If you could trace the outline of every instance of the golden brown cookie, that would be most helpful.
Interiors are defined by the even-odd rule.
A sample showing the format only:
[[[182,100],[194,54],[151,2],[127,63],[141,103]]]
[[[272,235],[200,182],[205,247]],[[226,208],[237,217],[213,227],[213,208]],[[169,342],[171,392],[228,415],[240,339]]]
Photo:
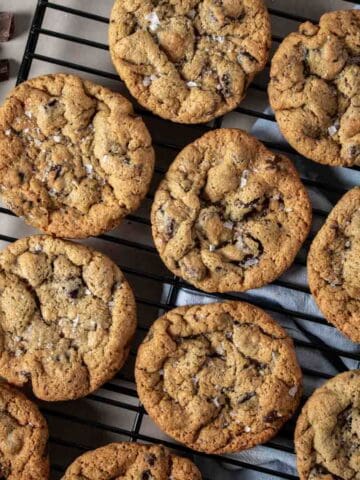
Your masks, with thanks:
[[[227,302],[176,308],[155,321],[139,350],[136,361],[135,376],[139,397],[148,413],[164,432],[195,450],[218,454],[243,450],[269,440],[293,414],[300,400],[302,388],[302,376],[296,357],[292,341],[278,324],[262,310],[249,304],[241,302]]]
[[[187,123],[207,122],[234,109],[244,97],[248,86],[258,72],[265,67],[271,42],[271,36],[269,16],[263,0],[164,0],[160,2],[153,0],[116,0],[111,14],[109,36],[110,50],[114,66],[130,91],[140,104],[162,117],[176,122]]]
[[[0,478],[5,480],[47,480],[49,477],[49,462],[47,452],[48,431],[46,422],[36,406],[19,391],[3,382],[0,382]]]
[[[198,469],[190,460],[173,454],[167,449],[160,445],[146,445],[135,443],[130,443],[123,442],[119,443],[113,443],[106,446],[84,454],[75,460],[69,467],[61,480],[114,480],[112,479],[131,480],[201,480],[201,475]]]
[[[35,78],[23,83],[11,92],[0,109],[0,194],[3,201],[18,215],[24,217],[29,224],[55,236],[81,238],[100,234],[117,226],[123,217],[137,208],[147,192],[153,171],[154,157],[150,136],[141,118],[135,116],[131,104],[124,97],[105,88],[71,75],[56,74]]]
[[[309,285],[312,293],[320,309],[326,318],[352,340],[360,344],[360,187],[356,187],[346,193],[333,209],[312,243],[307,261]]]
[[[170,167],[155,196],[151,216],[154,242],[166,266],[174,273],[202,290],[211,292],[242,291],[262,286],[276,279],[291,265],[309,231],[311,223],[311,206],[306,192],[293,165],[286,157],[270,152],[255,138],[240,130],[232,129],[221,129],[208,133],[182,150]]]
[[[30,383],[36,396],[47,401],[76,399],[82,397],[100,387],[118,371],[126,360],[136,325],[136,309],[133,293],[119,268],[106,256],[85,246],[47,236],[32,236],[15,242],[0,253],[0,376],[19,386]]]
[[[318,26],[308,22],[300,25],[298,33],[292,33],[286,37],[273,57],[271,68],[269,91],[270,102],[281,130],[286,139],[299,153],[322,164],[351,166],[360,164],[360,10],[354,10],[329,12],[323,15]]]
[[[315,391],[305,405],[298,419],[295,434],[295,443],[297,458],[297,463],[300,480],[356,480],[360,478],[360,370],[354,370],[337,375]]]

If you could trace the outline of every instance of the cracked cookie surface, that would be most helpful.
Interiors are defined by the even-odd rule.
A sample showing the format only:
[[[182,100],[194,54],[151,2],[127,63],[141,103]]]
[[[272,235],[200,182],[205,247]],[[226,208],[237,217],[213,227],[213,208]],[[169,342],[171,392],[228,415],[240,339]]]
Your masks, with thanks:
[[[0,109],[0,194],[3,201],[18,215],[24,217],[29,224],[50,234],[61,237],[81,238],[99,234],[116,227],[124,216],[136,209],[147,192],[153,171],[154,157],[150,136],[141,118],[135,116],[131,104],[124,97],[105,88],[71,75],[56,74],[35,78],[23,83],[11,92]]]
[[[5,480],[47,480],[49,477],[49,462],[47,452],[48,431],[46,422],[36,406],[19,391],[4,382],[0,382],[0,478]]]
[[[137,389],[140,399],[148,413],[164,432],[195,450],[211,453],[222,453],[239,451],[264,442],[274,436],[281,427],[293,414],[300,400],[302,388],[301,371],[298,365],[292,341],[283,329],[262,310],[249,304],[241,302],[226,302],[213,304],[179,307],[156,320],[138,351],[135,370]]]
[[[270,102],[281,130],[287,140],[295,149],[308,158],[323,164],[351,166],[360,164],[360,11],[356,10],[328,12],[321,17],[319,25],[314,25],[309,22],[300,25],[298,33],[292,33],[286,37],[273,57],[270,75],[269,94]]]
[[[286,157],[274,154],[265,148],[263,144],[243,131],[232,129],[221,129],[210,132],[183,149],[172,164],[156,193],[151,215],[152,229],[155,244],[166,266],[174,273],[204,291],[242,291],[262,286],[272,281],[291,265],[309,231],[311,222],[311,206],[306,192],[293,165]]]
[[[295,434],[295,443],[300,480],[358,480],[360,476],[360,370],[354,370],[337,375],[315,391],[305,405],[298,419]]]
[[[160,445],[147,445],[132,443],[120,442],[122,443],[114,443],[87,453],[79,457],[69,467],[62,478],[62,480],[113,480],[117,479],[128,480],[133,480],[137,479],[144,480],[201,480],[201,475],[198,469],[190,460],[173,454],[167,449]]]
[[[136,325],[136,310],[134,297],[131,289],[119,268],[106,256],[85,246],[47,236],[33,236],[16,241],[0,253],[0,375],[13,384],[20,386],[30,382],[35,395],[44,400],[68,400],[82,397],[95,390],[116,374],[126,360]]]
[[[110,52],[116,69],[133,96],[145,107],[164,118],[183,123],[194,123],[207,122],[234,109],[244,97],[248,86],[256,74],[265,67],[271,42],[269,15],[262,0],[116,0],[111,14],[109,36]]]
[[[312,293],[320,309],[326,318],[352,340],[360,344],[360,187],[355,187],[344,195],[330,213],[325,223],[313,241],[310,249],[307,263],[309,284]]]

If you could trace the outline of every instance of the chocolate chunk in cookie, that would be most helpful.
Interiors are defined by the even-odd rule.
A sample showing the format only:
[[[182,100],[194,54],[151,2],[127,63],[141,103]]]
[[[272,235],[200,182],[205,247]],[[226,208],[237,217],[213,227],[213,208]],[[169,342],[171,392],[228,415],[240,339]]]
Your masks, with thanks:
[[[328,320],[338,328],[353,341],[360,343],[360,187],[355,187],[344,195],[331,212],[324,225],[318,233],[311,246],[307,262],[309,283],[310,288],[320,309]]]
[[[277,155],[266,149],[263,144],[243,131],[232,129],[221,129],[208,133],[182,150],[170,167],[155,196],[151,217],[154,242],[166,266],[174,273],[204,291],[242,291],[262,286],[274,280],[290,266],[307,235],[311,224],[311,206],[306,192],[293,165],[286,157]]]
[[[147,192],[153,171],[154,157],[150,135],[141,119],[135,116],[131,105],[124,97],[105,88],[71,75],[56,74],[35,78],[23,83],[11,92],[0,109],[0,194],[3,201],[18,215],[24,217],[29,224],[55,236],[77,238],[100,234],[117,226],[123,217],[137,208]]]
[[[117,478],[125,480],[201,480],[201,474],[194,464],[188,459],[177,456],[161,445],[148,445],[120,442],[122,443],[113,443],[84,454],[75,460],[68,468],[62,478],[64,480],[110,480]]]
[[[296,359],[292,341],[278,324],[262,310],[249,304],[240,302],[227,302],[176,308],[156,320],[138,351],[135,372],[138,394],[148,413],[164,432],[195,450],[218,454],[243,450],[264,442],[274,436],[281,427],[293,415],[301,396],[301,372]]]
[[[0,382],[0,478],[5,480],[47,480],[49,477],[49,462],[47,452],[48,431],[46,422],[35,405],[29,400],[19,391],[4,382]]]
[[[162,117],[176,122],[189,123],[207,122],[234,109],[244,97],[248,86],[258,72],[265,67],[271,42],[269,15],[262,0],[222,0],[164,0],[160,2],[153,0],[116,0],[111,14],[109,36],[110,52],[116,69],[133,96],[145,107]]]
[[[351,166],[360,164],[360,10],[355,10],[329,12],[322,16],[318,25],[314,25],[309,22],[300,25],[298,33],[292,33],[286,37],[275,54],[272,61],[269,94],[271,104],[282,132],[291,145],[304,156],[323,164]]]
[[[295,443],[300,480],[354,480],[359,478],[360,466],[360,370],[354,370],[337,375],[315,391],[304,407],[298,419],[295,434]]]
[[[121,271],[108,257],[85,246],[47,236],[35,236],[18,240],[0,253],[0,375],[12,383],[19,386],[30,383],[36,396],[47,401],[76,399],[82,397],[95,390],[114,376],[126,360],[136,325],[136,311],[133,293]]]

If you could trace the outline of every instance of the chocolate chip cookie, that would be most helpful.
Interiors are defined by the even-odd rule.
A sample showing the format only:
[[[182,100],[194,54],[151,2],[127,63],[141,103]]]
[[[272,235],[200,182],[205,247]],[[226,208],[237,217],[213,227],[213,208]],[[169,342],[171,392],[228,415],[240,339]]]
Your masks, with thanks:
[[[320,309],[326,318],[352,340],[360,344],[360,187],[355,187],[344,195],[331,212],[323,226],[315,238],[310,249],[307,263],[309,283],[310,288]]]
[[[122,366],[128,355],[130,342],[136,328],[136,308],[132,291],[120,270],[108,257],[85,246],[47,236],[33,236],[16,241],[0,253],[0,375],[13,384],[20,386],[30,382],[36,396],[47,401],[76,399],[84,396],[98,388],[113,376]]]
[[[262,0],[160,0],[116,0],[111,14],[109,36],[110,50],[114,66],[130,91],[140,104],[162,117],[176,122],[187,123],[207,122],[234,109],[244,97],[248,87],[257,73],[265,67],[271,42],[269,15]]]
[[[355,480],[359,478],[360,470],[360,370],[353,370],[338,375],[327,382],[313,394],[305,405],[298,420],[295,433],[295,443],[300,480]]]
[[[5,480],[47,480],[49,477],[49,464],[47,452],[47,447],[48,433],[47,424],[36,406],[19,391],[3,382],[0,382],[0,478]]]
[[[56,74],[36,78],[23,83],[11,92],[0,110],[0,197],[18,215],[24,217],[29,224],[54,236],[77,238],[100,234],[117,226],[125,215],[137,208],[148,189],[154,167],[154,156],[149,133],[141,119],[135,116],[131,104],[120,95],[100,86],[71,75]]]
[[[262,310],[249,304],[241,302],[225,302],[176,308],[156,320],[138,351],[135,374],[139,397],[148,413],[164,432],[195,450],[216,454],[243,450],[264,442],[274,436],[281,427],[293,414],[300,400],[302,388],[301,371],[298,365],[292,341],[278,324]]]
[[[124,480],[201,480],[201,475],[198,469],[190,460],[173,454],[167,449],[160,445],[147,445],[132,443],[120,442],[122,443],[113,443],[106,446],[84,454],[75,460],[65,473],[62,480],[82,480],[86,478],[88,480],[111,480],[117,478]]]
[[[262,286],[276,279],[293,261],[310,228],[311,220],[311,206],[306,192],[293,165],[286,157],[272,153],[260,142],[246,133],[235,129],[221,129],[208,133],[182,150],[170,167],[155,196],[151,217],[154,242],[166,266],[174,273],[202,290],[211,292],[242,291]]]
[[[300,25],[298,33],[292,33],[286,37],[273,57],[271,69],[269,91],[270,102],[281,130],[286,139],[299,153],[322,164],[351,166],[360,164],[360,10],[354,10],[329,12],[323,15],[318,26],[308,22]]]

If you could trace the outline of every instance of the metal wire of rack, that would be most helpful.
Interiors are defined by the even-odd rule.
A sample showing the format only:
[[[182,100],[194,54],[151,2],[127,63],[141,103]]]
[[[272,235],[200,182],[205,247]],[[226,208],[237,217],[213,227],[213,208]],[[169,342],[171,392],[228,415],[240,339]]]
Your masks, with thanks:
[[[184,290],[198,299],[203,293],[172,275],[163,267],[155,249],[151,242],[125,235],[121,226],[117,231],[102,235],[97,241],[110,250],[110,254],[118,251],[119,265],[135,288],[140,320],[136,340],[127,365],[116,377],[99,391],[78,402],[40,405],[50,425],[50,453],[52,457],[52,478],[59,478],[69,462],[84,451],[100,446],[110,440],[124,440],[161,443],[184,455],[191,456],[197,463],[210,462],[212,468],[206,471],[215,472],[204,477],[208,480],[223,479],[235,469],[241,471],[239,478],[278,478],[294,480],[298,477],[293,473],[279,472],[276,467],[254,463],[240,455],[218,456],[196,453],[153,430],[150,420],[138,399],[133,378],[133,364],[136,353],[136,346],[142,339],[151,323],[160,313],[176,306],[179,293]],[[329,336],[336,330],[329,325],[320,314],[308,313],[301,302],[292,308],[285,308],[260,292],[257,296],[252,293],[205,295],[211,299],[245,299],[263,308],[275,317],[290,318],[301,335],[294,339],[297,349],[310,353],[321,352],[329,365],[328,371],[313,365],[301,365],[309,386],[306,390],[306,397],[317,382],[331,377],[334,373],[346,370],[351,362],[356,365],[360,364],[360,350],[353,348],[335,348],[319,336],[312,333],[307,327],[313,324],[325,329]],[[39,0],[35,12],[17,81],[19,83],[28,78],[34,61],[98,77],[99,82],[105,79],[122,83],[114,71],[107,71],[38,52],[38,40],[43,36],[95,49],[108,51],[107,44],[80,37],[44,27],[44,19],[48,12],[57,12],[105,25],[110,21],[107,17],[46,0]],[[142,115],[152,134],[158,162],[155,171],[155,183],[157,183],[178,151],[187,143],[210,129],[223,127],[225,118],[219,118],[210,126],[182,126],[181,136],[177,125],[164,121],[137,106],[136,111]],[[316,177],[306,176],[301,179],[309,189],[316,189],[336,201],[350,186],[333,180],[325,167],[319,167]],[[280,435],[262,447],[275,457],[278,452],[289,455],[294,462],[293,431],[296,420],[291,420],[282,430]],[[304,298],[310,295],[306,282],[300,283],[285,275],[273,283],[274,291],[291,292]],[[144,229],[149,237],[149,208],[153,195],[150,191],[142,209],[129,217],[127,221],[135,228]],[[248,107],[244,101],[235,111],[242,116],[274,123],[274,116],[267,110]],[[5,245],[16,240],[16,226],[9,232],[2,229],[3,217],[17,219],[8,209],[0,206],[0,243]],[[296,162],[306,162],[289,145],[268,139],[264,144],[273,149],[289,155]],[[269,8],[272,18],[298,23],[309,19],[278,8]],[[296,259],[294,269],[305,269],[307,248],[317,228],[314,228],[310,237]],[[250,88],[249,95],[266,95],[266,79],[256,79]],[[313,212],[320,225],[329,213],[326,209],[315,207]],[[138,260],[133,264],[125,263],[125,255],[135,256]],[[274,46],[282,40],[282,36],[273,34]],[[159,293],[158,298],[147,292],[155,288]],[[351,4],[360,4],[360,0],[352,0]],[[360,167],[353,167],[355,175]],[[163,295],[165,285],[167,294]]]

